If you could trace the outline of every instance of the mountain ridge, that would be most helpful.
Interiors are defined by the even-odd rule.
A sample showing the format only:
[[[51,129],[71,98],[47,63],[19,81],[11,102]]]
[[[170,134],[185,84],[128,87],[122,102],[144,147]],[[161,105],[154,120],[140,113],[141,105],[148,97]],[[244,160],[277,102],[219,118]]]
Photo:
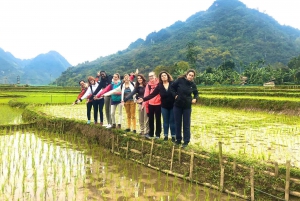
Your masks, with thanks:
[[[13,56],[13,54],[9,52],[5,52],[1,47],[0,50],[0,83],[5,84],[18,84],[41,85],[46,85],[48,84],[60,76],[62,72],[72,65],[61,55],[55,51],[50,51],[44,54],[40,54],[35,57],[31,59],[19,59]]]

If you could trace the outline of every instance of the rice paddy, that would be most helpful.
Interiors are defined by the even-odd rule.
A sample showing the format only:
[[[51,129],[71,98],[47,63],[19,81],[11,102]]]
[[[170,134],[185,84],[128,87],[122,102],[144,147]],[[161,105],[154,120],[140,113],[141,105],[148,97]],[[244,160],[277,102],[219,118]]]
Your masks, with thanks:
[[[269,114],[264,112],[237,110],[226,108],[222,108],[203,106],[194,106],[192,112],[191,132],[192,130],[191,146],[208,151],[218,151],[218,142],[222,142],[223,146],[223,152],[226,154],[236,155],[236,157],[246,157],[268,162],[277,162],[283,164],[290,159],[292,166],[300,168],[300,157],[299,153],[300,137],[300,118],[296,116],[291,116],[275,114]],[[49,115],[80,120],[86,120],[86,113],[85,104],[72,106],[67,105],[61,106],[45,106],[38,109]],[[126,115],[124,110],[122,125],[126,125],[125,121]]]

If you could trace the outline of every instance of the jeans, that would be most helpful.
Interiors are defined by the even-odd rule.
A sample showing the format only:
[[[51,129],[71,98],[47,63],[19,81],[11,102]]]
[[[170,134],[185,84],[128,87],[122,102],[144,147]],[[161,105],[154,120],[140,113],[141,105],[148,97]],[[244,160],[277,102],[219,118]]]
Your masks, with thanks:
[[[103,113],[104,99],[99,99],[101,100],[93,100],[92,105],[93,103],[94,113],[94,121],[97,122],[98,116],[98,112],[99,110],[100,118],[100,122],[103,123]]]
[[[178,107],[174,106],[173,108],[175,120],[176,130],[176,140],[181,143],[182,139],[181,128],[182,130],[182,122],[183,124],[183,139],[185,144],[187,144],[190,142],[191,132],[190,134],[191,118],[191,109],[185,109]]]
[[[173,108],[169,109],[168,109],[161,107],[162,116],[163,118],[163,122],[164,136],[167,137],[168,137],[169,129],[170,128],[172,138],[173,137],[177,136],[176,135],[175,128],[175,121],[174,117]]]
[[[91,111],[93,104],[92,102],[88,102],[86,103],[87,109],[87,119],[90,120],[91,118]]]
[[[161,129],[161,106],[159,105],[150,105],[149,103],[148,107],[149,111],[148,115],[149,119],[149,134],[152,138],[154,135],[154,117],[155,115],[156,124],[155,135],[156,137],[160,137]]]

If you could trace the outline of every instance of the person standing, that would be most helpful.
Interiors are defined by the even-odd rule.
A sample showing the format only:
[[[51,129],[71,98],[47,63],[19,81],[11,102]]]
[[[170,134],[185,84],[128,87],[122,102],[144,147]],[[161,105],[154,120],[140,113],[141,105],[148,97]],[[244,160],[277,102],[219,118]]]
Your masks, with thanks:
[[[130,80],[130,76],[127,74],[125,74],[124,77],[124,81],[121,85],[120,87],[121,91],[121,103],[124,105],[127,116],[127,128],[124,130],[128,132],[131,130],[132,127],[133,133],[136,133],[136,116],[135,118],[136,112],[135,95],[134,95],[128,99],[127,100],[125,103],[124,100],[133,90],[134,92],[134,83]]]
[[[192,113],[191,105],[197,102],[198,96],[198,92],[196,84],[193,81],[196,75],[195,70],[191,69],[186,72],[186,74],[179,77],[171,86],[171,92],[175,100],[173,110],[175,119],[176,131],[176,144],[180,146],[182,139],[182,123],[183,125],[183,142],[182,149],[189,145],[191,134],[190,130],[191,122],[191,111]],[[193,93],[193,98],[192,96]]]
[[[107,75],[105,71],[101,70],[103,71],[100,71],[100,79],[101,77],[98,88],[94,91],[93,96],[96,96],[100,91],[101,90],[105,89],[108,85],[110,85],[112,81],[112,77],[111,75]],[[106,114],[107,123],[106,127],[111,127],[112,122],[111,117],[111,96],[105,96],[104,99],[105,114]]]
[[[104,97],[111,96],[111,117],[112,125],[107,125],[106,128],[116,128],[115,113],[117,107],[119,106],[119,121],[118,128],[121,128],[122,116],[121,94],[122,93],[116,90],[121,84],[120,77],[120,76],[117,72],[113,76],[113,78],[111,84],[101,91],[96,95],[95,99],[100,99],[103,95]]]
[[[124,101],[125,103],[131,98],[135,95],[136,95],[136,99],[145,97],[144,96],[144,94],[145,88],[147,84],[145,77],[141,74],[138,74],[136,80],[137,78],[137,82],[135,84],[134,89],[129,95],[124,98]],[[140,129],[140,135],[143,136],[148,134],[149,132],[149,123],[148,116],[146,110],[146,108],[141,104],[143,103],[139,103],[138,106],[139,123]]]
[[[146,109],[149,119],[149,134],[145,136],[146,138],[150,139],[154,137],[154,132],[155,132],[155,137],[156,139],[160,138],[161,128],[161,98],[159,94],[153,98],[148,101],[144,101],[143,104]],[[154,72],[150,72],[149,75],[149,81],[145,89],[144,97],[148,96],[155,89],[159,82]],[[155,119],[155,124],[156,126],[155,131],[154,130],[154,117]]]
[[[90,122],[90,114],[91,108],[93,105],[94,111],[94,123],[97,124],[98,122],[97,117],[98,119],[98,109],[99,109],[100,117],[100,123],[102,126],[103,122],[103,111],[102,113],[103,104],[103,100],[101,105],[101,100],[96,100],[96,102],[93,98],[93,93],[98,87],[98,83],[96,82],[94,77],[90,76],[88,78],[89,86],[83,96],[77,99],[76,103],[80,102],[84,99],[86,99],[88,100],[87,107],[88,125]],[[102,107],[102,108],[98,108],[101,107]]]
[[[169,130],[170,128],[171,134],[171,138],[174,143],[175,141],[176,134],[175,129],[175,123],[173,110],[174,98],[171,92],[170,88],[173,82],[173,78],[172,77],[168,72],[164,71],[161,71],[159,75],[159,83],[152,93],[149,95],[139,99],[137,102],[147,101],[153,98],[157,95],[159,94],[161,98],[161,111],[163,119],[164,139],[166,141],[168,140],[168,136]]]

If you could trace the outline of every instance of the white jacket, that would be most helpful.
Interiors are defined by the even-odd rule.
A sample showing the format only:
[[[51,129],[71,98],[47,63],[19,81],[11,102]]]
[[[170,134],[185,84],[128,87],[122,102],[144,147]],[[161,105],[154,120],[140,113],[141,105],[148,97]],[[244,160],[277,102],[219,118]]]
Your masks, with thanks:
[[[90,85],[85,93],[81,98],[81,100],[86,99],[88,96],[93,94],[97,88],[99,84],[97,82],[93,85]]]

